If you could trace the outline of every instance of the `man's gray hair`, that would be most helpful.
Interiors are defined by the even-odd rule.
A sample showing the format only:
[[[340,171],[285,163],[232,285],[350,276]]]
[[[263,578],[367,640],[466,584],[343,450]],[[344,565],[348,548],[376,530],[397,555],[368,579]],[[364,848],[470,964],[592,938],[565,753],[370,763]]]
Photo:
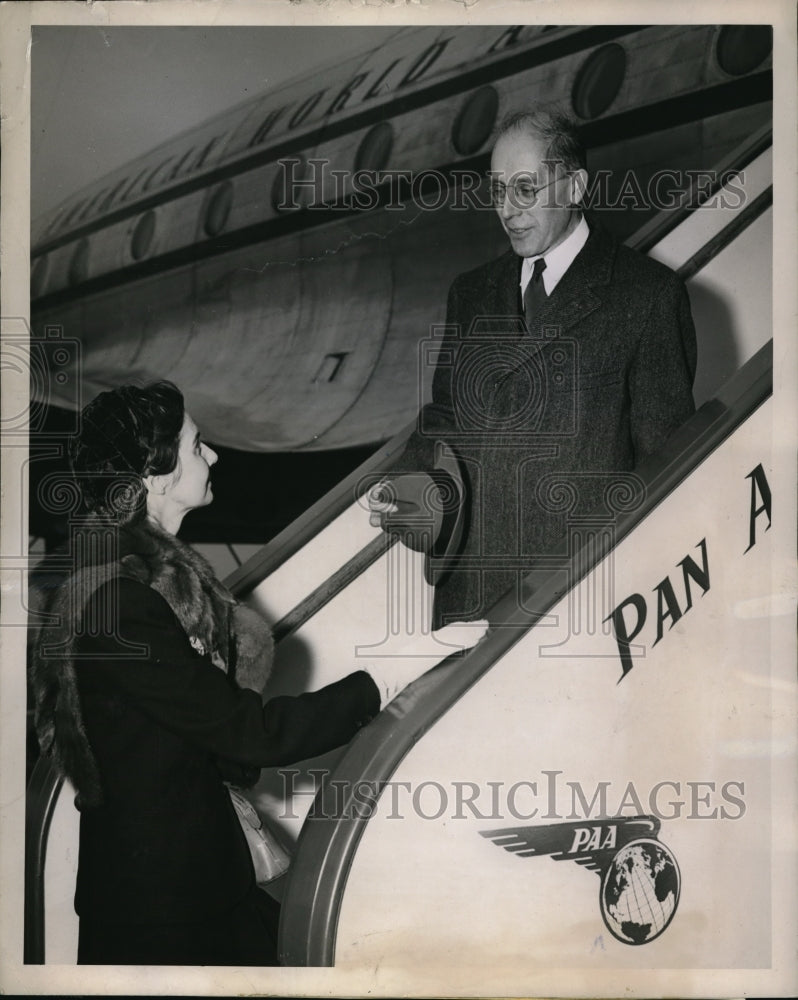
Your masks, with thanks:
[[[500,121],[496,137],[496,142],[509,132],[520,132],[541,140],[547,145],[546,159],[561,162],[568,172],[586,168],[586,159],[585,150],[578,133],[578,127],[574,121],[565,114],[557,109],[539,106],[508,114]]]

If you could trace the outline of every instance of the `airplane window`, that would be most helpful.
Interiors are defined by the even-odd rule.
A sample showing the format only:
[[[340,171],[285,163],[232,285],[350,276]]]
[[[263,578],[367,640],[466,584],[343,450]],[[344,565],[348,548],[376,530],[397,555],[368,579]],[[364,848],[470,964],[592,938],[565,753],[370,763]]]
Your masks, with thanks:
[[[150,210],[140,217],[133,231],[131,242],[131,254],[134,260],[140,260],[145,256],[150,248],[155,231],[155,215],[154,211]]]
[[[204,216],[204,231],[210,238],[217,235],[225,228],[233,202],[233,185],[228,179],[216,187],[207,204]]]
[[[719,65],[728,75],[739,76],[750,72],[763,62],[772,51],[772,27],[765,25],[727,25],[720,30],[716,45],[716,54]]]
[[[469,96],[459,112],[452,128],[452,142],[455,149],[460,155],[474,154],[485,142],[493,129],[499,105],[498,92],[491,86],[485,86]]]
[[[34,263],[31,278],[31,293],[32,297],[37,297],[43,294],[46,285],[49,269],[49,260],[47,254],[38,258]]]
[[[576,114],[583,119],[591,119],[600,115],[608,109],[618,95],[624,80],[626,65],[626,54],[622,46],[616,43],[610,43],[596,50],[589,55],[578,72],[572,89],[572,105]]]
[[[70,284],[77,284],[86,280],[89,272],[89,240],[84,238],[77,245],[71,259],[69,269],[69,280]]]
[[[394,136],[392,126],[386,122],[381,122],[368,131],[361,142],[356,153],[354,171],[365,170],[379,171],[385,168],[392,150]]]

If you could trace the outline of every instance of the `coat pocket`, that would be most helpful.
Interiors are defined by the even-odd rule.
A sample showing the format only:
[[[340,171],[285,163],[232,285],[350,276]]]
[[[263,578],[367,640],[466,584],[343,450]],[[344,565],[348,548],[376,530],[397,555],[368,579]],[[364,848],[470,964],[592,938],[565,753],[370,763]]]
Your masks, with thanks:
[[[580,392],[614,386],[623,382],[624,374],[622,369],[611,367],[605,367],[596,369],[586,369],[581,371],[576,381],[576,391]]]

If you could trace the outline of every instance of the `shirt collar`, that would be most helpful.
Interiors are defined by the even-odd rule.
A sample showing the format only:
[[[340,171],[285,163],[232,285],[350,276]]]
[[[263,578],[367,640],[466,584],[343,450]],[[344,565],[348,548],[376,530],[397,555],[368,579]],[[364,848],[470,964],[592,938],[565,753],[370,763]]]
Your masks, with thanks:
[[[545,257],[546,267],[542,275],[544,285],[547,295],[551,295],[553,291],[587,241],[590,232],[586,220],[583,215],[578,224],[571,234],[562,242],[544,254],[523,259],[520,284],[522,298],[531,277],[535,261],[541,256]]]

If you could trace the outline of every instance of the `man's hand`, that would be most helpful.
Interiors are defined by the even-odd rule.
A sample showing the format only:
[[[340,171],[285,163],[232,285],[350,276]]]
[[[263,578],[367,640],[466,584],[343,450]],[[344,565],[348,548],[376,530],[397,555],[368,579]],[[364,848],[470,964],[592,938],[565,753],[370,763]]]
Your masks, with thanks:
[[[386,531],[386,519],[388,515],[397,513],[398,509],[395,499],[396,490],[393,481],[386,478],[374,485],[367,493],[366,497],[370,513],[370,524],[375,527],[379,527]]]
[[[417,551],[429,551],[440,531],[443,511],[440,491],[431,476],[424,473],[408,473],[392,479],[385,478],[371,488],[367,495],[371,524],[389,533],[396,533],[405,545]]]

